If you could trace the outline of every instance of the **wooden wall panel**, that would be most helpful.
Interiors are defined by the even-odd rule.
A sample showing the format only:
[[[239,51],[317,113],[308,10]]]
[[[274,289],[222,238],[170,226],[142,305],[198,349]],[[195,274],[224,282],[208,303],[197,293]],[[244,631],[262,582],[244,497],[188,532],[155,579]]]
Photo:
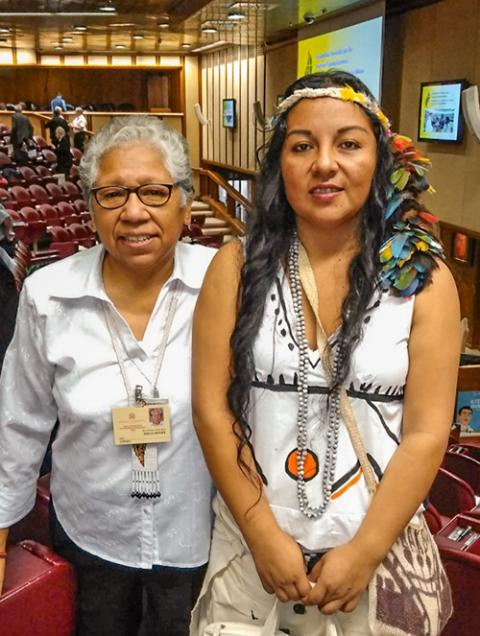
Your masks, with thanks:
[[[130,102],[139,110],[146,110],[147,106],[145,71],[138,69],[86,68],[2,67],[0,71],[0,93],[5,101],[17,102],[22,101],[32,101],[40,106],[46,106],[59,90],[68,102],[74,104],[93,103],[97,104],[111,102],[115,103]]]
[[[243,170],[255,170],[255,150],[258,144],[258,134],[255,128],[255,120],[253,114],[253,103],[257,100],[264,104],[264,73],[263,52],[252,46],[233,46],[225,50],[204,55],[201,60],[202,100],[202,110],[211,122],[203,134],[202,158],[207,161],[211,161]],[[225,97],[236,99],[237,115],[237,125],[235,129],[225,129],[222,124],[222,101]]]
[[[398,112],[398,130],[416,140],[419,102],[420,82],[453,79],[466,79],[472,84],[480,84],[480,0],[444,0],[438,3],[389,19],[386,32],[389,52],[387,60],[397,60],[399,64],[384,70],[385,75],[391,74],[400,87],[400,91],[386,91],[384,103],[387,111]],[[460,145],[425,143],[417,144],[432,160],[430,179],[437,191],[437,195],[426,200],[427,205],[444,221],[480,232],[480,216],[478,212],[480,200],[480,146],[466,130],[464,140]],[[395,37],[389,37],[394,32]]]

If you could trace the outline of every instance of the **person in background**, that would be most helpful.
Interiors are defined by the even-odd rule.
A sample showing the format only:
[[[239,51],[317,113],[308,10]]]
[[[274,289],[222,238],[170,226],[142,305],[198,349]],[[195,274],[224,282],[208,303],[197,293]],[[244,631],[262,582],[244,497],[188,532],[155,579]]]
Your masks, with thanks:
[[[63,174],[68,178],[73,162],[73,157],[71,151],[70,139],[62,126],[58,126],[55,132],[55,136],[57,141],[55,150],[57,157],[56,173]]]
[[[0,374],[2,369],[4,356],[7,348],[13,335],[18,303],[18,295],[15,277],[16,264],[14,259],[15,245],[12,220],[4,206],[0,204],[0,305],[1,309],[0,326]]]
[[[27,116],[23,114],[23,108],[21,104],[17,104],[15,107],[15,111],[12,117],[11,137],[11,141],[13,148],[13,157],[16,162],[20,164],[25,164],[28,160],[28,147],[31,142],[33,142],[33,127]]]
[[[83,113],[83,109],[80,107],[75,107],[75,116],[70,124],[74,134],[74,147],[79,149],[82,153],[84,151],[84,147],[86,135],[87,122],[86,118]]]
[[[62,110],[58,105],[53,111],[53,115],[51,119],[45,124],[45,129],[49,130],[51,144],[56,147],[58,143],[58,139],[56,135],[56,131],[58,127],[62,127],[67,134],[69,131],[69,126],[62,114]]]
[[[456,390],[460,337],[459,301],[453,277],[443,261],[442,247],[428,229],[435,220],[416,199],[429,186],[424,176],[428,161],[415,150],[410,139],[391,133],[387,118],[369,90],[357,77],[343,71],[308,74],[292,83],[279,105],[255,190],[255,200],[245,245],[232,242],[221,248],[208,271],[196,309],[193,336],[193,404],[196,429],[218,491],[210,564],[192,621],[191,636],[203,636],[206,624],[231,621],[261,626],[272,608],[274,594],[280,602],[280,628],[298,636],[325,636],[334,622],[345,636],[370,636],[369,611],[377,618],[367,588],[378,567],[411,520],[421,522],[424,501],[446,450]],[[398,615],[404,588],[400,578],[399,588],[387,588],[385,614],[406,627],[402,633],[426,636],[424,616]],[[438,601],[433,620],[443,625],[451,610],[446,575],[433,581],[430,573],[421,582]],[[366,451],[365,471],[359,462],[357,441],[360,436]],[[413,549],[408,561],[421,560],[423,554]]]
[[[134,116],[114,119],[91,140],[79,166],[82,182],[101,244],[36,271],[26,279],[21,294],[16,333],[6,355],[0,385],[0,552],[5,550],[9,527],[29,512],[34,502],[39,466],[56,420],[59,428],[52,449],[51,501],[55,551],[73,563],[77,573],[78,636],[138,636],[141,624],[141,636],[186,636],[190,612],[203,577],[210,547],[212,485],[193,426],[191,412],[191,328],[193,312],[205,272],[215,251],[206,247],[189,245],[178,241],[184,225],[189,223],[193,194],[192,175],[186,140],[176,131],[154,117]],[[122,432],[121,412],[141,417],[150,408],[162,408],[171,425],[170,441],[148,444],[148,413],[144,417],[144,435],[115,445],[113,431]]]
[[[469,406],[461,406],[458,410],[457,418],[455,426],[459,429],[460,433],[470,433],[476,430],[471,426],[471,422],[473,417],[473,409]]]
[[[67,111],[67,106],[65,101],[61,93],[59,91],[51,101],[50,104],[50,109],[52,112],[58,107],[63,111]]]

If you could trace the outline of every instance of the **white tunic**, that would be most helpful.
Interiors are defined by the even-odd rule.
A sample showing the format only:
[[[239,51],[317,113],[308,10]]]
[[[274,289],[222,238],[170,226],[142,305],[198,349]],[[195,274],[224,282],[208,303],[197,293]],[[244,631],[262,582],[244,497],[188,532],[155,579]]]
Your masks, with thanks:
[[[160,291],[142,342],[137,341],[125,320],[119,316],[117,322],[126,352],[125,357],[130,385],[142,384],[146,395],[152,394],[145,376],[152,378],[169,302],[169,290],[174,280],[179,280],[179,298],[158,383],[160,394],[170,399],[173,441],[158,446],[161,496],[157,501],[131,498],[131,446],[114,446],[111,419],[112,406],[127,406],[127,396],[104,317],[103,306],[112,304],[105,292],[101,275],[104,249],[97,246],[40,270],[27,279],[22,292],[15,336],[6,355],[0,382],[0,527],[8,527],[26,515],[34,504],[38,471],[53,427],[58,417],[60,424],[52,455],[52,495],[58,517],[70,538],[81,548],[104,559],[129,566],[150,568],[155,564],[182,567],[195,567],[207,562],[211,529],[211,482],[192,423],[191,410],[191,327],[194,308],[205,272],[215,250],[178,242],[176,246],[174,272]]]
[[[345,425],[341,422],[335,479],[331,497],[325,512],[319,519],[307,519],[300,510],[297,499],[295,469],[296,465],[298,345],[296,341],[292,300],[288,282],[281,276],[268,293],[263,321],[254,346],[255,376],[251,393],[251,414],[252,442],[257,460],[267,481],[266,494],[274,514],[281,528],[308,550],[319,551],[340,545],[351,539],[360,525],[369,505],[368,491]],[[364,321],[362,338],[354,351],[351,369],[347,383],[348,391],[365,446],[376,475],[380,479],[401,438],[404,388],[409,365],[408,346],[415,298],[399,298],[380,290],[372,301]],[[319,506],[322,501],[322,476],[326,447],[327,413],[327,383],[318,352],[309,350],[309,407],[307,424],[309,457],[305,472],[310,478],[306,485],[311,506]],[[329,342],[336,341],[334,333]]]

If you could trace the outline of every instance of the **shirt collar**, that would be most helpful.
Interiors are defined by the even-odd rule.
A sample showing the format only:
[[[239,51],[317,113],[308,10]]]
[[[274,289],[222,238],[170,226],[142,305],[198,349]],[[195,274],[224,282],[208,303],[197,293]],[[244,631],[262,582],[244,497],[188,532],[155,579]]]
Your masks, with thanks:
[[[58,263],[63,265],[62,275],[55,278],[50,296],[61,298],[79,298],[88,296],[110,301],[105,291],[102,276],[102,266],[105,250],[102,245],[97,245]],[[197,266],[195,255],[196,251],[195,247],[179,241],[175,248],[175,258],[173,272],[167,283],[176,280],[193,289],[200,289],[204,276],[204,269]]]

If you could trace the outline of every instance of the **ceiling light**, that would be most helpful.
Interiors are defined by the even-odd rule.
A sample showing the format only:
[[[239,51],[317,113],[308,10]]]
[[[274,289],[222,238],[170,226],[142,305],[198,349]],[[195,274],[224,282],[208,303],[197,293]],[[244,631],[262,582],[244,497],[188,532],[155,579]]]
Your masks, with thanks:
[[[187,43],[182,43],[181,47],[184,48],[190,48],[191,46],[191,44]]]
[[[136,33],[132,35],[132,38],[135,40],[140,40],[144,39],[145,36],[142,34],[140,33]]]
[[[240,21],[245,20],[246,17],[245,14],[238,10],[232,10],[234,11],[230,11],[227,15],[227,19],[229,20],[236,21]]]
[[[116,44],[115,47],[117,49],[125,49],[127,48],[125,44]]]
[[[271,2],[273,3],[266,3],[254,1],[238,1],[229,6],[231,10],[253,9],[256,10],[270,10],[279,6],[279,3]]]
[[[60,44],[58,44],[54,46],[54,49],[57,50],[63,50],[64,47]]]
[[[6,34],[10,33],[10,29],[5,27],[0,27],[0,33],[2,34]]]
[[[226,41],[220,40],[216,40],[218,41],[214,42],[204,45],[197,47],[190,52],[201,52],[214,49],[221,48],[227,46],[232,46]]]
[[[169,26],[170,26],[168,22],[160,22],[156,25],[160,28],[169,28]]]
[[[74,30],[77,31],[82,32],[87,31],[87,27],[83,25],[76,25],[78,26],[74,26]]]
[[[64,44],[65,43],[74,42],[73,37],[68,36],[60,38]]]
[[[218,29],[212,26],[206,26],[201,28],[202,33],[211,34],[217,33],[218,31]]]
[[[108,1],[98,7],[98,10],[107,13],[115,13],[116,9],[114,5],[112,4],[111,0],[106,0]]]
[[[134,23],[122,22],[118,22],[116,23],[111,23],[107,26],[114,28],[119,27],[134,27],[137,25]]]

